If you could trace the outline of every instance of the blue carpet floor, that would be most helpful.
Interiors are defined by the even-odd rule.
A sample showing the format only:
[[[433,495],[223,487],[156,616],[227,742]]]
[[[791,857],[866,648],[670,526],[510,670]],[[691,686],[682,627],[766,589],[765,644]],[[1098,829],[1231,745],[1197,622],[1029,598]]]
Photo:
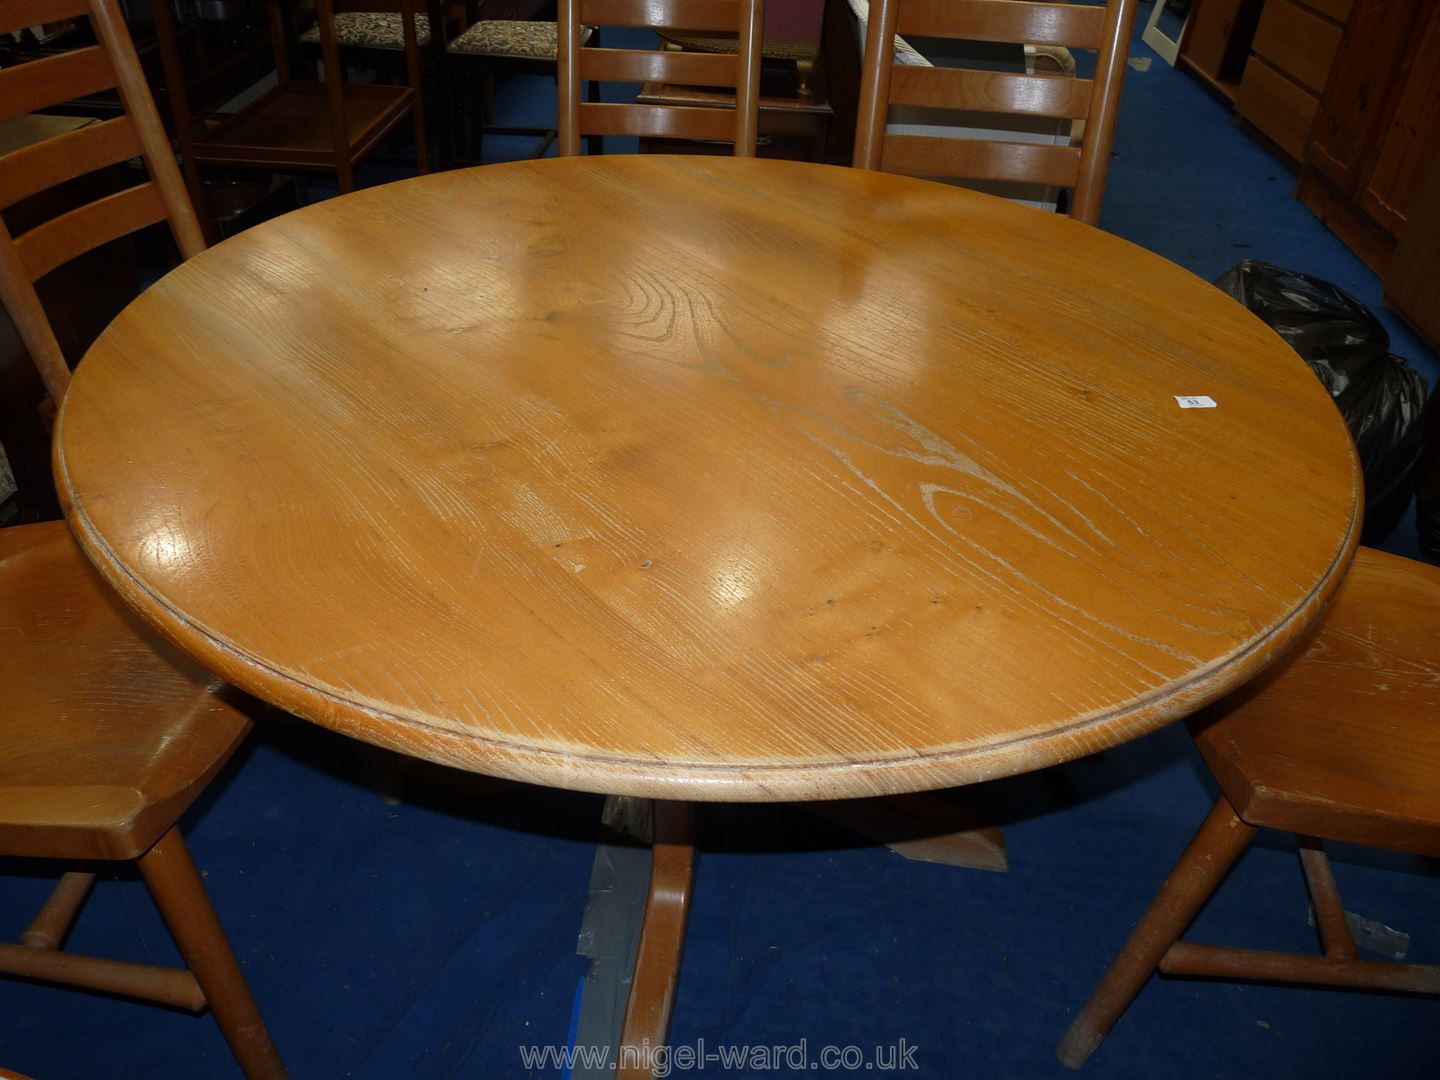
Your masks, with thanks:
[[[801,1045],[814,1063],[824,1046],[909,1047],[922,1077],[1063,1077],[1053,1047],[1210,804],[1216,790],[1181,729],[1169,729],[1091,760],[962,792],[963,798],[1007,826],[1013,869],[1003,876],[907,862],[789,807],[711,808],[701,818],[702,857],[672,1033],[675,1045]],[[282,1053],[296,1078],[511,1077],[560,1075],[523,1065],[520,1046],[566,1045],[585,961],[575,953],[601,800],[517,786],[498,798],[471,801],[438,785],[389,808],[366,784],[342,739],[279,717],[263,727],[187,819],[191,848]],[[1240,258],[1264,258],[1333,280],[1376,308],[1403,354],[1435,380],[1436,358],[1381,306],[1378,281],[1291,196],[1293,176],[1232,124],[1230,114],[1190,79],[1157,61],[1127,78],[1103,226],[1210,278]],[[1440,1002],[1411,997],[1154,978],[1087,1067],[1095,1078],[1440,1076]],[[239,1074],[209,1018],[12,980],[0,980],[0,1064],[42,1080],[100,1077],[221,1077]],[[1306,895],[1291,842],[1269,835],[1250,850],[1190,933],[1195,940],[1311,951]],[[1440,881],[1435,862],[1337,846],[1336,875],[1349,909],[1412,933],[1411,959],[1440,963]],[[176,952],[141,883],[124,872],[102,876],[69,945],[135,961],[177,962]],[[0,861],[0,925],[17,934],[47,891],[46,866]],[[501,85],[501,115],[545,114],[553,83],[520,79]],[[1385,546],[1414,554],[1413,521],[1404,520]],[[759,1075],[717,1066],[672,1075]],[[486,158],[522,155],[492,139]]]

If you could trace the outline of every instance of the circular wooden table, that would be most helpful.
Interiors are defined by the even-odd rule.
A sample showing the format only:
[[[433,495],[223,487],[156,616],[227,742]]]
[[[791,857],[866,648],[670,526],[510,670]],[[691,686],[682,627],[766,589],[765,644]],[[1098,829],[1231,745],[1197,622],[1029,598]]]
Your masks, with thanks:
[[[58,420],[56,467],[72,528],[103,574],[162,631],[237,685],[315,722],[410,755],[539,784],[669,800],[827,800],[938,788],[1032,770],[1130,739],[1191,711],[1252,675],[1304,630],[1337,585],[1356,543],[1361,491],[1349,436],[1322,386],[1280,339],[1228,297],[1160,257],[1081,224],[930,182],[792,162],[646,156],[538,161],[428,176],[335,199],[267,223],[198,256],[153,286],[112,324],[83,361]],[[1204,396],[1214,408],[1182,408],[1176,396]]]

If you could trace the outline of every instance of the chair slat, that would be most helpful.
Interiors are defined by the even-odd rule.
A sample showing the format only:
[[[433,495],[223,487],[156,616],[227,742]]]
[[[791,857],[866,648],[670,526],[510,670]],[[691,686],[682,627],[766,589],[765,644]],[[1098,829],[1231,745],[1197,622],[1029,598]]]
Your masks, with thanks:
[[[54,218],[16,238],[15,248],[30,279],[34,282],[70,259],[136,230],[167,219],[166,209],[158,189],[153,183],[147,182],[111,195]]]
[[[90,15],[90,5],[88,0],[6,0],[0,7],[0,34],[66,19]]]
[[[754,156],[757,136],[761,38],[765,0],[557,0],[558,151],[563,157],[580,153],[582,136],[626,135],[653,138],[702,139],[732,143],[736,156]],[[736,54],[723,56],[660,51],[609,50],[582,46],[582,26],[592,24],[727,31],[736,35]],[[581,85],[587,80],[593,84],[606,81],[676,83],[735,89],[734,109],[674,106],[603,104],[580,101]]]
[[[99,45],[85,48],[23,63],[0,70],[0,119],[7,119],[42,109],[80,97],[115,87],[115,77],[108,58]]]
[[[76,177],[141,155],[142,147],[135,125],[128,116],[121,116],[81,128],[26,147],[0,158],[0,209],[6,208],[45,189]]]
[[[938,37],[1009,43],[1060,45],[1075,48],[1099,48],[1107,10],[1102,6],[1024,2],[1020,0],[903,0],[900,6],[897,31],[903,35]]]
[[[698,31],[714,31],[735,32],[741,18],[738,0],[582,0],[580,16],[584,23],[594,25],[652,28],[665,27]]]
[[[582,103],[580,107],[580,127],[585,134],[694,139],[733,142],[736,137],[736,122],[734,110],[698,107]]]
[[[908,135],[889,135],[884,140],[881,165],[883,171],[926,177],[959,177],[969,179],[1026,182],[1061,187],[1073,186],[1078,176],[1080,157],[1079,148],[1003,141]]]
[[[1089,114],[1092,81],[1061,75],[1040,75],[952,68],[897,66],[893,70],[889,104],[992,113],[1020,114],[1062,118],[1083,119]]]
[[[735,87],[737,75],[737,57],[733,55],[650,50],[586,49],[580,51],[580,77],[586,80],[632,82],[667,82],[685,85]]]

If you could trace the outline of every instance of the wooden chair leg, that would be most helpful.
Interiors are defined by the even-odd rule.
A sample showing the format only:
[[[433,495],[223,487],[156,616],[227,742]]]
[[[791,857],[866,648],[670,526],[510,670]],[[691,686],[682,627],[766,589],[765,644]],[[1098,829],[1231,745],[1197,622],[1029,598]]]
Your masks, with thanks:
[[[617,1073],[622,1079],[638,1080],[652,1076],[655,1064],[653,1050],[665,1044],[677,982],[691,897],[695,857],[690,806],[684,803],[655,802],[653,806],[653,850],[650,886],[621,1036]]]
[[[178,830],[174,826],[138,862],[138,866],[186,962],[200,984],[215,1019],[247,1078],[285,1078],[286,1072]]]
[[[1299,855],[1312,902],[1325,956],[1342,959],[1358,959],[1358,949],[1347,923],[1329,861],[1319,838],[1298,836]]]
[[[1081,1068],[1158,966],[1162,957],[1178,939],[1251,840],[1256,830],[1240,819],[1222,793],[1119,954],[1101,980],[1057,1048],[1057,1056],[1066,1067]]]
[[[77,914],[95,881],[95,873],[74,871],[64,874],[56,888],[21,937],[22,944],[31,948],[50,950],[59,949]]]
[[[428,140],[427,123],[422,102],[418,95],[412,114],[412,120],[416,149],[417,175],[425,175],[431,171],[428,147]]]

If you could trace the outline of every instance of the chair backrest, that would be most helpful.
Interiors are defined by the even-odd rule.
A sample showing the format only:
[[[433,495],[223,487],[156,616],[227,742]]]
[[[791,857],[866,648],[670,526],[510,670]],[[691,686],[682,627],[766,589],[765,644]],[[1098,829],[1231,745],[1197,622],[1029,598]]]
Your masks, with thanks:
[[[613,135],[733,141],[736,156],[754,156],[757,136],[761,33],[764,0],[558,0],[558,52],[559,154],[580,154],[581,135]],[[652,50],[634,50],[582,47],[582,28],[588,25],[738,33],[735,55]],[[581,85],[586,81],[661,82],[735,89],[736,109],[587,102],[581,102]]]
[[[1093,225],[1098,220],[1137,0],[1110,0],[1103,4],[1038,3],[1021,0],[872,0],[864,55],[853,164],[857,167],[928,177],[1030,182],[1073,189],[1070,211],[1074,218]],[[894,65],[893,44],[895,33],[918,38],[944,38],[1026,45],[1052,45],[1098,51],[1093,78],[958,68]],[[1007,114],[1085,121],[1080,146],[885,132],[890,105],[916,106],[965,113]]]
[[[150,177],[141,183],[54,217],[14,237],[0,221],[0,296],[53,399],[59,403],[69,383],[69,369],[34,287],[34,282],[74,257],[149,225],[166,220],[185,259],[205,249],[204,239],[130,38],[114,0],[9,0],[0,6],[0,32],[87,16],[99,43],[0,69],[0,121],[113,88],[118,91],[124,114],[0,155],[0,209],[87,173],[138,157],[142,159]]]

